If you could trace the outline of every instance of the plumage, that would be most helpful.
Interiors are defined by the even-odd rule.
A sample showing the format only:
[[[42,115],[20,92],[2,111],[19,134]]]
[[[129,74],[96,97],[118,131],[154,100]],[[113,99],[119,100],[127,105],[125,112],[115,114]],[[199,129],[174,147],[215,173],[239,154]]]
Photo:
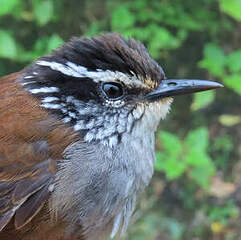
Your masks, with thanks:
[[[74,141],[75,135],[72,130],[67,128],[60,122],[41,108],[38,100],[33,98],[26,92],[25,92],[20,84],[16,82],[21,73],[17,73],[3,78],[0,81],[0,142],[0,229],[4,229],[0,234],[0,239],[4,239],[1,236],[5,234],[4,230],[9,221],[14,218],[16,230],[21,228],[29,222],[43,207],[50,194],[49,187],[53,181],[56,170],[56,162],[61,156],[61,150]],[[58,130],[60,131],[55,139],[52,135]],[[30,225],[26,231],[32,228]]]
[[[220,83],[191,81],[191,87],[185,81],[179,82],[166,80],[163,70],[149,55],[143,44],[130,38],[126,39],[115,33],[89,38],[74,38],[50,55],[39,58],[30,66],[17,73],[0,78],[0,240],[101,240],[120,235],[124,235],[136,204],[137,199],[151,180],[155,160],[154,137],[159,121],[165,117],[170,108],[172,94],[181,94],[183,89],[188,87],[187,92],[205,90],[220,87]],[[161,96],[164,88],[165,97]]]

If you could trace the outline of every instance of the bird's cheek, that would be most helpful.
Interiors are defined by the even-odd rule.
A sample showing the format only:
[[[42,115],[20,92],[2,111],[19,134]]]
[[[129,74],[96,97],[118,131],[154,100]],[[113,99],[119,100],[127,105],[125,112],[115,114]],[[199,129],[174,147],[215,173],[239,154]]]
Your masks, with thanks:
[[[164,119],[169,112],[170,111],[171,103],[173,102],[173,98],[169,97],[165,98],[152,102],[149,103],[149,107],[148,107],[151,116],[157,119],[157,121],[160,121],[160,119]]]

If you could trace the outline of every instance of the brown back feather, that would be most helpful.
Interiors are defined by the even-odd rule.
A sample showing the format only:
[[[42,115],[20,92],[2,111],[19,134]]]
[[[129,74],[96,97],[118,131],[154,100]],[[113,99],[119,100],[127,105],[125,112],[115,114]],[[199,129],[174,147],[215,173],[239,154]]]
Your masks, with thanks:
[[[22,89],[22,86],[16,81],[22,73],[15,73],[0,79],[0,232],[14,217],[14,224],[16,229],[23,228],[27,224],[31,227],[28,223],[38,214],[48,199],[50,194],[49,187],[53,181],[57,168],[57,160],[61,159],[63,150],[70,144],[76,140],[76,134],[69,128],[65,126],[59,121],[51,116],[45,110],[41,108],[39,100],[35,99]],[[7,234],[5,230],[0,233],[0,239]],[[26,227],[25,234],[30,230]],[[11,239],[18,239],[16,234],[16,238],[11,237]],[[11,231],[15,232],[17,230],[13,229]],[[13,234],[8,232],[9,236]],[[18,235],[21,235],[19,231]]]

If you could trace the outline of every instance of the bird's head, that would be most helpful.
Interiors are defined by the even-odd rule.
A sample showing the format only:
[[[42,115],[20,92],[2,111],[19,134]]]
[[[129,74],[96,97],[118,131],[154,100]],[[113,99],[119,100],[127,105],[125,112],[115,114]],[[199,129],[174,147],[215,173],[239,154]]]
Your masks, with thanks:
[[[165,117],[169,110],[172,100],[171,96],[200,91],[222,87],[217,83],[209,81],[191,80],[167,80],[163,70],[149,55],[143,44],[131,38],[127,39],[115,33],[111,33],[92,38],[73,39],[69,42],[65,44],[51,55],[40,58],[31,66],[26,69],[23,78],[22,84],[26,90],[41,100],[41,106],[50,111],[66,123],[71,125],[75,130],[80,132],[86,142],[93,142],[99,141],[112,147],[118,144],[121,140],[124,133],[130,134],[137,125],[143,129],[140,131],[149,131],[154,133],[160,119]]]

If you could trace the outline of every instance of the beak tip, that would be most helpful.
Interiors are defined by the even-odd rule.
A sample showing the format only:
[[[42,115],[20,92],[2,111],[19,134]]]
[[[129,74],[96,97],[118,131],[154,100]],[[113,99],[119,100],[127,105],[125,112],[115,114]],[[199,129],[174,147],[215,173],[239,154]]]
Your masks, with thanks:
[[[212,82],[212,84],[210,86],[210,90],[215,89],[222,88],[225,86],[223,84],[216,82]],[[208,88],[207,89],[208,91]]]
[[[225,86],[223,84],[217,83],[217,88],[223,88]]]

